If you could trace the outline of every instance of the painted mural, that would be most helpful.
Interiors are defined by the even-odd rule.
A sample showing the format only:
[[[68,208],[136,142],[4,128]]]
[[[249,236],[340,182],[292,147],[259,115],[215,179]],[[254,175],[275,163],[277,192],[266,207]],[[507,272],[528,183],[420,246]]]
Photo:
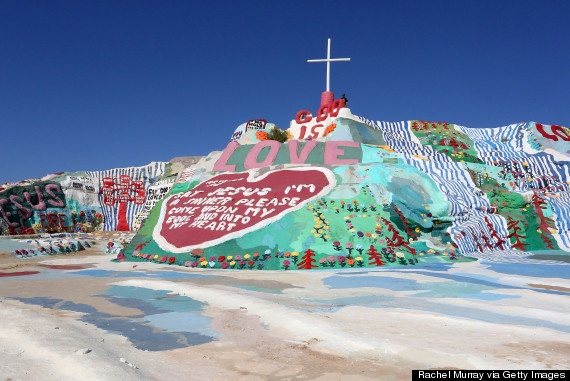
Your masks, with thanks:
[[[143,210],[147,200],[147,192],[151,190],[151,186],[164,174],[167,163],[154,162],[144,167],[119,168],[107,171],[64,173],[50,175],[38,180],[29,180],[13,184],[5,184],[0,187],[0,233],[4,235],[29,235],[45,233],[53,233],[90,232],[98,230],[133,230],[136,225],[136,217]],[[156,195],[152,193],[148,197],[156,199]],[[166,191],[161,195],[166,196]]]
[[[536,254],[570,255],[570,181],[569,128],[533,123],[520,123],[498,128],[473,129],[447,123],[414,121],[392,123],[376,122],[354,115],[340,101],[327,108],[320,108],[315,118],[306,110],[299,111],[288,129],[290,140],[283,144],[266,138],[275,124],[251,121],[238,127],[224,151],[214,153],[182,173],[166,197],[157,203],[119,260],[143,261],[200,268],[294,270],[387,267],[474,260],[478,258],[523,261]]]

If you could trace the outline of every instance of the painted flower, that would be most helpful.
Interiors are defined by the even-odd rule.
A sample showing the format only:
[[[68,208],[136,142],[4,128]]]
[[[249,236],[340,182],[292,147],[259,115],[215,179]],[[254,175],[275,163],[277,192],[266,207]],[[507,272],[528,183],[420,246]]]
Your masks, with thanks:
[[[348,259],[347,262],[347,264],[351,266],[351,267],[354,266],[355,262],[355,260],[353,259]]]
[[[287,266],[286,267],[290,266],[291,262],[288,260],[284,260],[283,262],[283,266]]]
[[[192,262],[192,267],[196,267],[200,264],[196,261]]]
[[[233,256],[227,256],[227,260],[230,261],[233,259]]]
[[[251,255],[249,254],[245,254],[243,258],[246,259],[252,258],[251,257]]]
[[[219,256],[218,259],[219,262],[224,262],[226,258],[223,256]]]
[[[186,261],[184,265],[187,267],[193,266],[192,265],[192,261]]]
[[[345,246],[347,249],[350,249],[354,247],[354,244],[349,242],[350,243],[346,243]]]
[[[207,260],[206,259],[205,257],[201,257],[199,260],[199,262],[203,262]]]
[[[240,261],[242,260],[242,256],[240,255],[236,255],[235,258],[235,260],[239,262]]]
[[[209,259],[209,261],[216,261],[216,257],[215,256],[211,256]]]
[[[255,137],[259,140],[263,141],[268,139],[268,133],[264,131],[257,131],[255,135]]]
[[[341,255],[342,256],[338,256],[337,259],[339,263],[341,263],[345,262],[346,258],[345,257]]]
[[[331,262],[329,263],[334,264],[336,261],[336,257],[331,255],[332,256],[328,256],[327,258],[328,262]]]
[[[221,268],[223,269],[227,269],[229,266],[228,262],[222,262],[221,264]]]
[[[168,260],[170,264],[175,263],[176,259],[174,256],[171,256]]]
[[[201,261],[200,264],[201,266],[206,267],[208,264],[208,262],[204,260],[205,261]]]
[[[320,260],[319,258],[319,263],[324,266],[326,266],[327,260],[326,258],[321,258]]]

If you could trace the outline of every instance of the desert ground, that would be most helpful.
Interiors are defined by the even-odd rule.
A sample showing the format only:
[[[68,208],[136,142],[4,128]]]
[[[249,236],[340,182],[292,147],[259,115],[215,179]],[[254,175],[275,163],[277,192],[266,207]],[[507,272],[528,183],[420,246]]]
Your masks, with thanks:
[[[307,271],[272,271],[193,269],[180,266],[137,262],[110,262],[116,256],[103,252],[107,241],[120,237],[102,234],[82,238],[94,243],[86,250],[64,255],[40,256],[24,259],[16,258],[12,252],[19,245],[25,248],[25,241],[0,239],[0,381],[39,380],[409,380],[413,369],[570,369],[570,266],[565,262],[535,260],[512,262],[484,259],[467,263],[440,264],[372,270],[354,269]]]

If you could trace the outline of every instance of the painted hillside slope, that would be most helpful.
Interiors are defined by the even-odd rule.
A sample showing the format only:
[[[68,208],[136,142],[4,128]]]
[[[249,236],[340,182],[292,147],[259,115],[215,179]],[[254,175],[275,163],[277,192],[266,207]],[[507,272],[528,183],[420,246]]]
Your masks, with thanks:
[[[29,180],[9,184],[5,183],[0,186],[0,235],[20,235],[68,232],[89,232],[97,230],[136,230],[158,200],[166,195],[176,178],[177,173],[185,166],[174,159],[170,162],[154,162],[140,167],[118,168],[102,171],[67,172],[49,175],[41,179]]]
[[[549,253],[558,259],[570,252],[569,130],[562,127],[523,123],[489,129],[472,129],[445,123],[414,121],[393,123],[375,122],[353,115],[348,108],[338,108],[314,117],[307,111],[300,111],[289,127],[290,140],[283,144],[266,138],[271,126],[264,120],[255,120],[239,126],[224,152],[215,152],[183,171],[165,199],[158,202],[119,260],[145,261],[195,267],[245,269],[315,269],[390,266],[413,266],[420,263],[462,261],[475,257],[512,261]]]

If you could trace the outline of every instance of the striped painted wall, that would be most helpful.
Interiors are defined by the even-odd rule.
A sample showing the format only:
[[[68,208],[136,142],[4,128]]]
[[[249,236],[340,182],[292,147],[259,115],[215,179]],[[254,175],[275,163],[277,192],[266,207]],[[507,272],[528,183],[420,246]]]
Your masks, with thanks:
[[[166,162],[153,162],[145,166],[138,167],[118,168],[102,171],[86,171],[87,175],[98,179],[100,188],[104,187],[103,178],[110,178],[117,179],[122,175],[129,175],[132,181],[142,181],[145,191],[161,176],[165,173]],[[118,203],[112,206],[104,204],[104,196],[101,192],[98,196],[104,218],[104,226],[103,230],[109,231],[116,230],[118,221],[117,215],[118,209]],[[127,221],[132,230],[137,215],[142,209],[144,204],[137,204],[134,202],[127,202]]]

